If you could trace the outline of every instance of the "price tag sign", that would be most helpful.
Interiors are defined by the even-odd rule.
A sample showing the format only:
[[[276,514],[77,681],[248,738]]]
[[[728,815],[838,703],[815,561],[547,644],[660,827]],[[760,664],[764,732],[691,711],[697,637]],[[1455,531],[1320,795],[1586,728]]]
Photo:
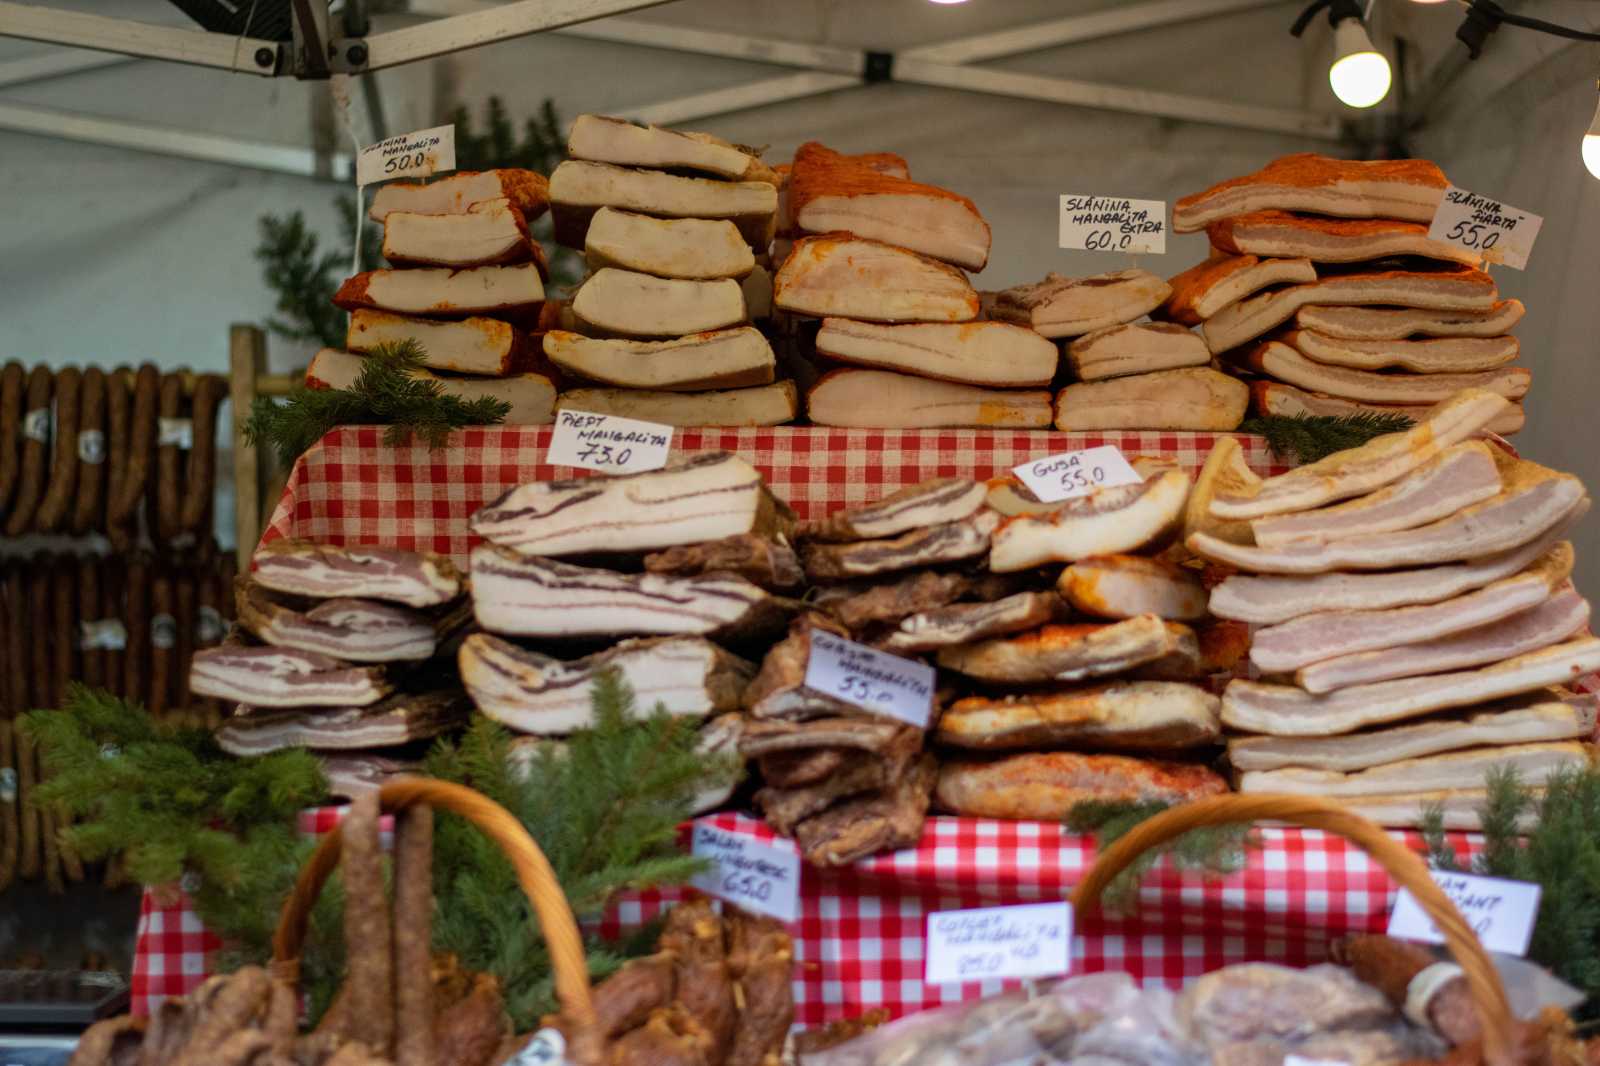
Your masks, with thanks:
[[[673,433],[673,427],[635,419],[570,410],[556,412],[556,423],[547,457],[551,464],[574,466],[610,473],[636,473],[660,469],[667,464]]]
[[[1433,879],[1454,902],[1487,950],[1521,957],[1526,954],[1537,915],[1542,890],[1540,884],[1434,870]],[[1390,916],[1387,934],[1393,938],[1443,944],[1445,940],[1408,890],[1401,889]]]
[[[804,686],[874,713],[889,716],[920,728],[927,728],[931,714],[935,683],[935,670],[926,664],[892,655],[818,629],[810,629],[810,648]]]
[[[540,1030],[507,1066],[560,1066],[566,1062],[565,1055],[566,1046],[564,1037],[558,1030],[550,1028]]]
[[[93,465],[101,464],[105,458],[105,437],[103,431],[90,429],[81,431],[78,435],[77,442],[77,453],[79,458],[83,463]]]
[[[1350,1066],[1345,1060],[1312,1059],[1294,1055],[1287,1055],[1283,1061],[1283,1066]]]
[[[712,861],[711,868],[693,879],[692,884],[703,891],[753,912],[763,913],[787,923],[797,921],[801,867],[800,858],[792,842],[785,841],[780,845],[765,844],[709,825],[696,823],[693,828],[692,854]]]
[[[456,169],[455,128],[452,124],[394,136],[361,149],[356,161],[356,179],[359,186],[400,178],[418,178]]]
[[[164,418],[158,418],[158,446],[176,446],[181,450],[191,450],[193,445],[193,424],[191,420],[182,418]]]
[[[1496,200],[1452,186],[1447,187],[1429,228],[1428,237],[1481,253],[1486,263],[1505,265],[1518,270],[1525,269],[1529,254],[1542,226],[1542,217],[1504,204]]]
[[[1060,196],[1059,248],[1078,250],[1165,254],[1167,226],[1165,201],[1067,194]]]
[[[1069,972],[1073,919],[1070,903],[1058,902],[939,912],[928,915],[926,941],[927,946],[925,980],[929,984],[1063,975]]]
[[[50,408],[45,407],[32,410],[25,413],[22,421],[21,430],[24,438],[42,443],[48,443],[52,421],[52,413]]]
[[[1012,470],[1042,502],[1057,502],[1090,494],[1102,488],[1141,483],[1143,479],[1115,445],[1105,445],[1078,451],[1061,453],[1015,466]]]

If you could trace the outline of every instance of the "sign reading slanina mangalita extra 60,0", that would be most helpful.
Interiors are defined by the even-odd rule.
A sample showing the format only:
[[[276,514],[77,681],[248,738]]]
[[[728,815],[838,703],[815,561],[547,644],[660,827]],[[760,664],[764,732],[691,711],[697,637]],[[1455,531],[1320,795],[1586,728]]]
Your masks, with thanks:
[[[1060,196],[1059,245],[1062,249],[1164,254],[1167,234],[1166,201],[1108,196],[1064,194]]]

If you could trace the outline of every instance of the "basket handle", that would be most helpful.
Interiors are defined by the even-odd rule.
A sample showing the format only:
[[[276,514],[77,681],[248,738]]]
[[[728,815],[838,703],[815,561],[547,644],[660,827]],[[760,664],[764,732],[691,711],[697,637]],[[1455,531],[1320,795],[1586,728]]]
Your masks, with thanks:
[[[1096,905],[1109,882],[1144,852],[1196,828],[1274,820],[1335,833],[1364,848],[1398,884],[1409,890],[1443,935],[1449,952],[1462,969],[1479,1013],[1486,1061],[1493,1064],[1511,1063],[1513,1017],[1498,973],[1471,927],[1432,877],[1424,861],[1377,825],[1326,800],[1314,797],[1268,794],[1230,794],[1206,798],[1169,809],[1140,823],[1102,852],[1075,889],[1070,900],[1077,912]]]
[[[585,1051],[598,1048],[597,1022],[592,1000],[583,945],[576,920],[549,862],[520,821],[503,807],[478,792],[457,784],[422,777],[398,776],[384,783],[378,792],[381,810],[393,814],[420,803],[455,813],[473,824],[498,845],[511,864],[535,914],[549,949],[561,1013],[585,1044],[568,1050],[573,1061],[590,1061]],[[293,987],[298,987],[299,961],[313,906],[326,880],[340,861],[342,833],[325,833],[286,901],[274,935],[272,973]]]

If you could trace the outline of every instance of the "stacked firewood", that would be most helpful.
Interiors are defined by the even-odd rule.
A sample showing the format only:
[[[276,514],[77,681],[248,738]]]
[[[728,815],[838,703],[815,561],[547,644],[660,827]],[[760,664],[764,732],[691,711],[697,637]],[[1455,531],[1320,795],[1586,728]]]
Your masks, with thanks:
[[[345,351],[322,349],[307,370],[307,384],[314,388],[346,388],[360,374],[361,355],[411,341],[420,347],[426,367],[412,372],[440,384],[444,393],[468,400],[487,397],[509,403],[508,423],[535,425],[551,422],[556,388],[550,375],[541,372],[537,341],[528,334],[539,329],[549,268],[542,248],[527,227],[548,209],[548,185],[544,176],[528,170],[503,169],[479,172],[464,171],[430,183],[398,181],[382,186],[374,197],[368,216],[384,227],[383,254],[391,268],[365,272],[345,280],[333,302],[350,313]]]
[[[254,755],[289,747],[304,747],[324,757],[336,790],[347,793],[403,767],[403,750],[461,726],[470,707],[455,678],[451,658],[470,617],[461,577],[447,559],[427,554],[380,548],[340,548],[282,539],[263,546],[254,557],[254,573],[235,582],[236,628],[222,645],[194,656],[192,690],[227,702],[232,713],[216,734],[220,747],[236,755]]]
[[[1600,668],[1600,641],[1586,635],[1590,606],[1569,584],[1575,554],[1564,536],[1591,506],[1583,483],[1471,438],[1512,406],[1499,394],[1473,389],[1442,405],[1416,427],[1263,481],[1241,467],[1201,484],[1195,496],[1206,517],[1187,542],[1204,557],[1236,570],[1212,590],[1212,612],[1256,625],[1249,658],[1271,681],[1234,680],[1224,693],[1221,712],[1241,790],[1328,795],[1387,825],[1416,825],[1431,804],[1441,805],[1449,826],[1476,829],[1488,771],[1509,769],[1534,788],[1552,774],[1589,765],[1595,703],[1554,687]]]
[[[558,407],[638,418],[668,425],[773,425],[793,421],[798,407],[794,382],[778,379],[774,349],[751,321],[768,317],[771,282],[768,266],[778,195],[775,173],[760,161],[759,152],[699,134],[636,125],[614,118],[583,114],[571,127],[567,159],[551,176],[556,241],[584,252],[590,273],[571,300],[569,326],[544,335],[544,352],[557,367],[583,384],[563,392]]]
[[[1448,181],[1437,165],[1424,160],[1346,161],[1306,153],[1279,158],[1258,172],[1229,180],[1176,202],[1173,219],[1177,232],[1207,232],[1212,258],[1172,279],[1173,293],[1161,313],[1174,322],[1199,326],[1209,350],[1252,379],[1253,402],[1258,415],[1397,413],[1414,418],[1464,388],[1482,388],[1519,402],[1531,383],[1528,369],[1512,366],[1520,347],[1509,331],[1525,312],[1517,300],[1501,300],[1478,252],[1427,235]],[[1523,408],[1515,402],[1488,426],[1497,433],[1513,433],[1523,425]]]

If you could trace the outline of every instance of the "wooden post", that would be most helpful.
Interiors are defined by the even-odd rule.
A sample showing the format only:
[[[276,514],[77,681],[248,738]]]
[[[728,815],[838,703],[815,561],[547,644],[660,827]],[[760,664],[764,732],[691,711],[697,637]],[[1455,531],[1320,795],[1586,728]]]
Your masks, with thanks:
[[[245,439],[242,428],[250,413],[257,395],[257,380],[266,369],[266,336],[257,326],[235,323],[230,328],[230,391],[233,419],[232,441],[235,497],[235,523],[238,565],[241,572],[245,572],[262,531],[262,471],[258,449]]]

